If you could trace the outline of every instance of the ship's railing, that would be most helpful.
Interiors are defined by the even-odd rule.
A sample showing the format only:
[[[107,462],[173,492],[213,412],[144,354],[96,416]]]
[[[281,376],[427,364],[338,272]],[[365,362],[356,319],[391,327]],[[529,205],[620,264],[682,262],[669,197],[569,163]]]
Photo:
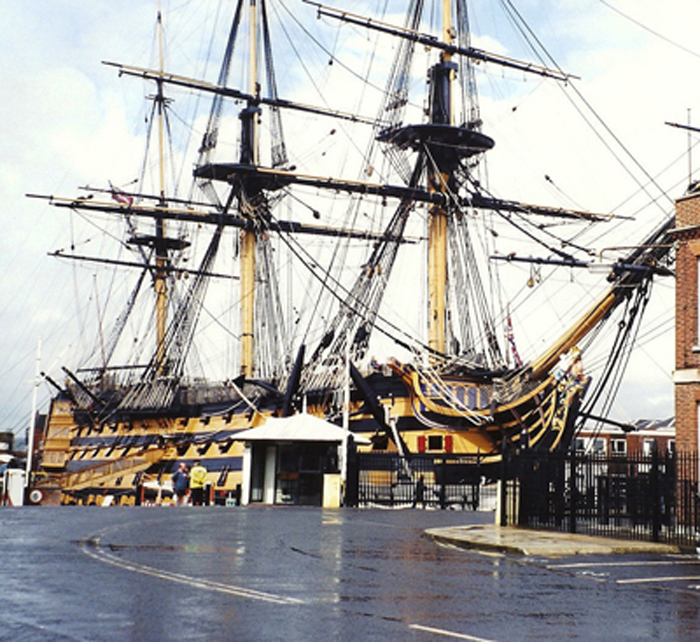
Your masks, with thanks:
[[[77,404],[83,410],[100,412],[99,402],[113,408],[125,399],[130,407],[138,408],[145,407],[161,407],[164,400],[186,405],[233,402],[241,398],[235,387],[224,382],[219,383],[193,382],[180,382],[176,391],[172,391],[172,382],[167,380],[151,382],[147,387],[125,383],[121,384],[112,379],[108,384],[102,380],[98,382],[85,383],[85,390],[70,381],[66,384]]]
[[[498,378],[494,378],[493,397],[496,404],[504,403],[505,401],[517,398],[525,395],[535,385],[527,372],[523,371],[508,377]]]
[[[240,393],[232,386],[225,383],[214,384],[208,383],[188,383],[181,386],[178,396],[178,401],[185,405],[189,405],[211,403],[219,403],[229,401],[236,401],[240,399]]]

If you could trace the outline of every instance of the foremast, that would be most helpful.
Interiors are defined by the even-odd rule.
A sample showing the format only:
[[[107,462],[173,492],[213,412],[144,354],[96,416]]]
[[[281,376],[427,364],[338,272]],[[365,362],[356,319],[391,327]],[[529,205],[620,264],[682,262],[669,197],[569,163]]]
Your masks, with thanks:
[[[489,62],[562,81],[569,77],[564,73],[492,54],[473,48],[470,43],[467,9],[464,0],[439,0],[442,14],[439,37],[419,31],[425,10],[422,0],[411,1],[404,27],[396,26],[305,0],[318,8],[319,15],[383,33],[404,41],[397,51],[377,122],[376,139],[385,145],[392,167],[407,185],[401,190],[387,184],[378,193],[403,198],[386,228],[385,240],[376,246],[323,337],[310,362],[304,384],[307,389],[332,387],[332,369],[341,365],[337,355],[344,353],[344,341],[351,340],[351,359],[358,361],[365,357],[369,335],[375,326],[385,287],[394,264],[397,245],[416,202],[429,203],[427,220],[426,283],[428,289],[427,342],[408,337],[400,328],[382,319],[384,330],[398,344],[414,352],[427,354],[429,362],[440,370],[449,362],[462,357],[475,364],[479,353],[496,353],[489,363],[500,369],[503,361],[497,343],[489,310],[484,310],[483,279],[465,273],[464,268],[455,265],[459,257],[474,265],[466,211],[478,208],[567,216],[573,213],[511,203],[484,195],[472,174],[485,151],[493,148],[494,140],[482,133],[476,98],[472,65],[474,61]],[[429,87],[426,119],[411,123],[416,114],[406,110],[411,102],[407,83],[417,44],[439,54],[438,61],[428,69]],[[458,315],[450,314],[450,294],[459,297]],[[460,78],[461,103],[457,104],[453,89],[458,73]],[[474,337],[483,350],[467,351]],[[453,326],[457,327],[463,343],[453,333]],[[479,308],[474,315],[462,309]],[[341,189],[355,191],[348,182]],[[478,319],[485,315],[489,318],[479,325]]]
[[[428,236],[428,264],[429,310],[428,326],[429,334],[429,346],[433,353],[444,354],[446,334],[447,254],[447,207],[443,204],[436,204],[429,209]],[[430,122],[433,124],[453,126],[452,87],[456,66],[452,61],[452,55],[449,50],[443,50],[440,55],[440,60],[431,70]],[[428,167],[428,188],[430,192],[446,193],[450,175],[449,168],[429,162]],[[452,26],[451,0],[443,0],[443,22],[442,41],[452,46],[454,38],[454,30]]]

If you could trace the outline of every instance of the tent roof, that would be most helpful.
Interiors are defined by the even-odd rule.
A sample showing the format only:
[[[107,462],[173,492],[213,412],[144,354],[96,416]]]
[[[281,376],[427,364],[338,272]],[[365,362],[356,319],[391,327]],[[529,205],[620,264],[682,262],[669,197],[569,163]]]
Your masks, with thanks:
[[[301,413],[289,417],[281,418],[269,417],[263,425],[237,433],[234,438],[235,441],[294,441],[317,442],[341,442],[347,434],[343,428],[315,416],[305,413]],[[350,433],[357,444],[370,444],[370,440],[354,433]]]

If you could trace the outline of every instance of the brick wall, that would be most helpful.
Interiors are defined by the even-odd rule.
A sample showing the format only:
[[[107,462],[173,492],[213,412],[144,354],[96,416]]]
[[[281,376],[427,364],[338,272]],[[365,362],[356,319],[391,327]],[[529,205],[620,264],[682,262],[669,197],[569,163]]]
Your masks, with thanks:
[[[698,262],[700,258],[700,194],[693,194],[679,199],[676,204],[676,239],[678,244],[676,258],[676,324],[675,345],[676,349],[675,396],[676,434],[678,450],[698,450],[698,404],[700,404],[700,339],[698,335]]]
[[[676,440],[676,446],[679,451],[695,451],[698,449],[697,434],[697,407],[700,402],[700,386],[697,384],[676,384],[675,389]]]

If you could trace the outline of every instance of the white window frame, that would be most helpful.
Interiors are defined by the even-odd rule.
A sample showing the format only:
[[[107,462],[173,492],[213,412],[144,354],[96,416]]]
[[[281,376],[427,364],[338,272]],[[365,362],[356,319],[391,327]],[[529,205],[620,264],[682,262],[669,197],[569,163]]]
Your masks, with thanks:
[[[623,456],[627,454],[627,440],[623,438],[613,438],[610,443],[611,451],[611,455]],[[619,446],[622,445],[621,449]]]

